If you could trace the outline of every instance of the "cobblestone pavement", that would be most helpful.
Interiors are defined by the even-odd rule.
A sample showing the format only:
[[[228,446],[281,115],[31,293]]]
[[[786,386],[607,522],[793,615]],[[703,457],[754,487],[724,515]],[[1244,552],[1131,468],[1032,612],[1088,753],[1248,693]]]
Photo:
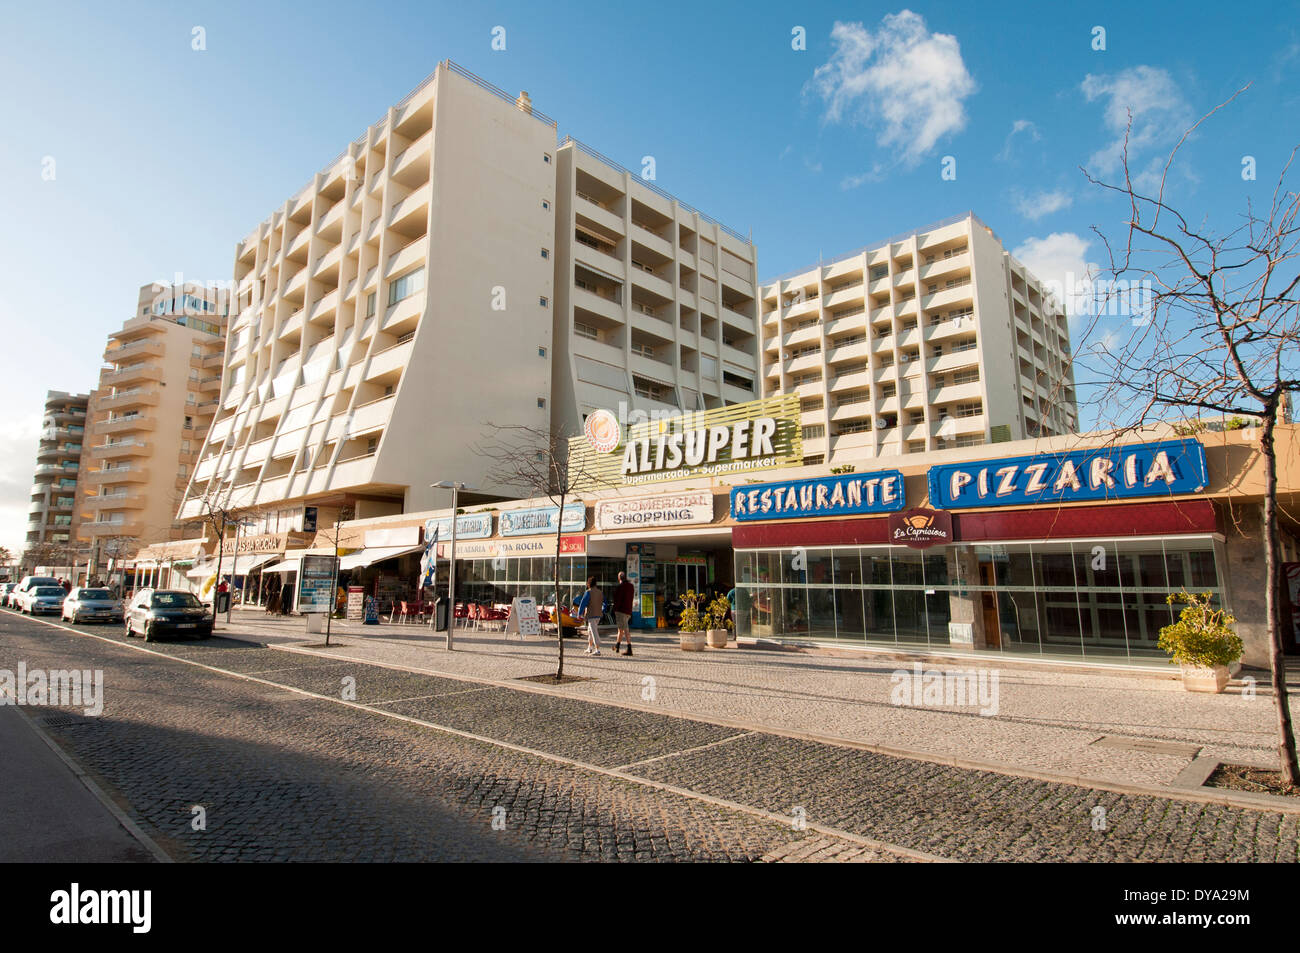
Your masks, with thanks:
[[[999,675],[998,711],[992,718],[980,715],[975,707],[901,706],[892,703],[893,673],[911,670],[912,662],[866,654],[849,658],[745,649],[684,653],[670,637],[636,635],[636,656],[589,659],[574,650],[566,662],[566,671],[592,678],[561,689],[572,698],[640,706],[645,676],[656,679],[655,709],[714,721],[728,720],[780,732],[811,732],[827,738],[1124,784],[1171,785],[1196,755],[1220,760],[1271,763],[1275,750],[1275,714],[1264,673],[1252,698],[1238,681],[1223,695],[1185,693],[1173,667],[1162,665],[1143,674],[1096,670],[1032,670],[987,655],[924,665],[926,670],[994,669]],[[418,625],[346,626],[334,634],[347,645],[329,652],[451,677],[466,676],[504,681],[549,670],[554,661],[554,641],[509,639],[497,632],[459,630],[456,653],[443,650],[443,638]],[[303,619],[271,620],[254,612],[240,612],[233,617],[232,634],[270,642],[304,642]],[[1105,735],[1151,742],[1157,745],[1108,746],[1095,743]]]
[[[13,671],[21,659],[30,669],[99,668],[105,672],[105,708],[100,718],[61,709],[30,709],[64,749],[124,803],[131,818],[176,859],[201,861],[662,860],[739,861],[784,855],[811,836],[784,824],[650,787],[247,680],[226,676],[103,641],[81,637],[0,612],[0,667]],[[315,687],[338,684],[328,662],[312,677],[305,666],[285,669],[286,654],[215,638],[209,642],[150,645],[169,655]],[[396,699],[415,688],[421,694],[461,692],[466,683],[423,678],[417,687],[400,672],[355,665],[359,699]],[[194,830],[195,806],[205,809],[206,830]],[[662,750],[663,740],[652,739],[636,753]],[[117,629],[86,629],[121,641]],[[860,848],[829,838],[849,855]],[[505,830],[491,826],[499,814]]]
[[[290,770],[303,758],[325,762],[342,781],[365,784],[378,777],[394,791],[396,818],[409,803],[433,802],[449,819],[461,811],[484,819],[501,798],[523,813],[521,849],[552,847],[595,857],[802,860],[856,860],[859,844],[848,836],[815,846],[828,830],[954,860],[1185,861],[1295,861],[1300,858],[1300,816],[1120,793],[961,768],[611,706],[566,697],[258,647],[238,640],[159,644],[158,651],[333,697],[354,686],[358,703],[617,772],[619,778],[385,720],[379,715],[206,674],[196,669],[42,627],[19,644],[25,652],[38,642],[68,651],[111,655],[119,679],[132,672],[148,685],[187,686],[174,692],[202,726],[221,725],[184,746],[235,752],[241,785],[223,786],[227,769],[212,759],[199,765],[204,783],[227,790],[268,788],[272,816],[301,802],[297,778],[268,773],[262,745],[282,745]],[[172,743],[152,712],[158,701],[110,695],[110,716],[127,726],[148,778],[156,785],[167,761],[149,742]],[[770,814],[807,820],[803,837],[759,819],[635,784],[637,777]],[[104,728],[66,730],[72,752],[98,769],[123,757],[120,740],[83,742]],[[188,766],[168,785],[170,820],[192,800]],[[0,667],[15,656],[8,621],[0,615]],[[288,823],[297,843],[315,837],[311,823]],[[321,797],[334,819],[343,811],[333,788]],[[661,852],[644,849],[657,837],[665,838]],[[654,832],[637,841],[638,824]],[[122,716],[112,705],[135,705]],[[498,837],[500,850],[517,841]]]

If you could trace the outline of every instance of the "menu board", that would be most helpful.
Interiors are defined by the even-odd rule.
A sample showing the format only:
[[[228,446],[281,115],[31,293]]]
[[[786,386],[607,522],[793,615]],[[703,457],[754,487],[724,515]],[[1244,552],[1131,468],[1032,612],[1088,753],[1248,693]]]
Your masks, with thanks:
[[[517,634],[521,636],[541,634],[540,622],[537,604],[533,597],[518,597],[513,600],[510,616],[506,630],[507,634]]]
[[[347,602],[346,617],[348,622],[362,622],[364,618],[365,588],[360,586],[349,586],[347,594]]]

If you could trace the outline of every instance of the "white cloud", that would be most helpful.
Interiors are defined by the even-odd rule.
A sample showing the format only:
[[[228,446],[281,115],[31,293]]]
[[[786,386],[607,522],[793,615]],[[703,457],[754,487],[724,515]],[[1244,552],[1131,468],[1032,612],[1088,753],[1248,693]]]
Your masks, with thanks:
[[[1005,141],[1002,149],[996,157],[1001,161],[1007,161],[1011,159],[1013,141],[1020,133],[1027,133],[1030,140],[1035,142],[1040,140],[1041,136],[1034,122],[1026,119],[1018,119],[1013,122],[1012,128]]]
[[[1056,232],[1041,238],[1030,237],[1012,251],[1012,255],[1018,260],[1036,277],[1043,282],[1046,288],[1065,307],[1067,315],[1072,319],[1079,315],[1088,313],[1094,280],[1099,273],[1098,265],[1087,260],[1089,241],[1072,232]]]
[[[1192,123],[1191,109],[1181,90],[1167,71],[1141,64],[1113,75],[1087,75],[1080,86],[1088,102],[1103,101],[1103,124],[1115,138],[1090,156],[1089,163],[1093,170],[1105,175],[1113,175],[1120,171],[1127,129],[1130,165],[1138,188],[1149,189],[1157,180],[1167,153]],[[1160,154],[1146,157],[1151,150],[1159,150]]]
[[[1014,199],[1014,203],[1021,216],[1034,221],[1069,207],[1072,203],[1072,198],[1067,192],[1060,190],[1040,191],[1029,194],[1017,194]]]
[[[940,138],[963,130],[967,118],[962,102],[975,92],[976,85],[964,63],[957,39],[951,35],[928,32],[924,18],[908,9],[885,17],[876,33],[866,29],[862,23],[835,22],[831,35],[835,49],[829,61],[817,68],[809,84],[826,103],[824,118],[827,122],[855,121],[875,128],[879,146],[897,151],[904,162],[912,166],[933,149]]]

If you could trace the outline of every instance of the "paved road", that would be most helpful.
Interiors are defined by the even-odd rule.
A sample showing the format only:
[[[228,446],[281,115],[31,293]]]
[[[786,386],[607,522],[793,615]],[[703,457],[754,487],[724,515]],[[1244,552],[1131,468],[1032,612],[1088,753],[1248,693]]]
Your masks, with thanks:
[[[92,668],[105,672],[104,714],[95,718],[67,710],[31,709],[59,743],[103,785],[131,806],[127,814],[176,859],[201,861],[656,860],[731,860],[786,859],[811,832],[617,778],[328,701],[139,652],[135,647],[84,638],[3,611],[0,615],[0,668],[14,671],[20,659],[31,669]],[[302,658],[232,640],[158,645],[167,653],[290,685],[303,684],[340,696],[341,676],[297,664]],[[446,680],[413,682],[393,670],[358,671],[358,701],[435,695],[453,699],[474,699],[476,685]],[[578,727],[609,750],[631,757],[691,743],[706,727],[636,739],[636,726],[599,725],[589,717]],[[876,859],[876,853],[842,842],[820,851],[839,859]],[[117,629],[82,627],[121,642]],[[195,830],[196,806],[203,808],[203,829]],[[485,698],[475,709],[489,712],[495,703]],[[571,729],[567,723],[552,730],[562,737]]]
[[[817,834],[641,784],[647,780],[904,849],[960,860],[1209,861],[1295,861],[1300,858],[1298,815],[1111,792],[952,767],[550,695],[275,650],[236,640],[160,644],[165,659],[0,614],[0,668],[19,658],[91,658],[109,677],[105,719],[56,729],[61,743],[123,793],[148,829],[159,831],[180,856],[207,859],[591,858],[596,859],[895,859]],[[374,709],[487,738],[500,744],[465,739],[332,702],[347,691]],[[275,683],[261,686],[180,663],[189,659]],[[208,833],[187,830],[192,804],[210,805]],[[489,831],[492,808],[507,809],[507,831]],[[546,754],[546,758],[513,751],[503,743]],[[278,685],[324,696],[310,699]],[[95,632],[121,642],[117,630]]]

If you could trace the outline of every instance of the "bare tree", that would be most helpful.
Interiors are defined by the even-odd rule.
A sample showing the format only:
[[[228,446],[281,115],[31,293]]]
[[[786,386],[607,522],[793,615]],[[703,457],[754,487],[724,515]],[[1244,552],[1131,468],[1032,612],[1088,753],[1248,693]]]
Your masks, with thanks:
[[[217,562],[215,571],[214,602],[214,618],[216,613],[215,588],[220,586],[222,569],[228,532],[246,523],[245,518],[240,515],[238,508],[231,505],[228,494],[222,492],[221,488],[215,488],[203,494],[188,498],[199,505],[199,511],[195,519],[213,532],[217,543]]]
[[[519,488],[532,496],[547,498],[559,508],[556,530],[556,553],[553,563],[553,582],[556,602],[557,658],[556,682],[564,678],[564,656],[563,628],[559,615],[560,591],[560,558],[565,503],[581,501],[579,490],[609,483],[583,459],[569,456],[569,436],[560,429],[530,427],[523,425],[498,425],[488,422],[486,426],[493,436],[486,444],[473,449],[489,462],[490,477],[502,485]]]
[[[1108,407],[1124,428],[1136,429],[1167,418],[1171,412],[1247,417],[1257,419],[1265,485],[1261,519],[1266,574],[1265,601],[1272,689],[1276,703],[1279,763],[1285,784],[1300,787],[1300,775],[1284,670],[1275,429],[1280,420],[1286,424],[1292,397],[1300,388],[1300,273],[1297,269],[1300,198],[1286,183],[1296,149],[1287,157],[1266,209],[1248,202],[1238,221],[1222,231],[1200,218],[1194,220],[1173,207],[1165,195],[1167,178],[1182,144],[1202,124],[1239,95],[1240,91],[1189,128],[1169,155],[1158,183],[1143,190],[1130,174],[1127,138],[1123,154],[1123,184],[1106,183],[1083,171],[1091,183],[1123,198],[1129,209],[1123,236],[1114,242],[1094,226],[1107,251],[1112,294],[1142,299],[1130,327],[1123,333],[1095,322],[1088,332],[1104,336],[1076,352],[1076,365],[1087,361],[1099,387],[1098,405]]]

